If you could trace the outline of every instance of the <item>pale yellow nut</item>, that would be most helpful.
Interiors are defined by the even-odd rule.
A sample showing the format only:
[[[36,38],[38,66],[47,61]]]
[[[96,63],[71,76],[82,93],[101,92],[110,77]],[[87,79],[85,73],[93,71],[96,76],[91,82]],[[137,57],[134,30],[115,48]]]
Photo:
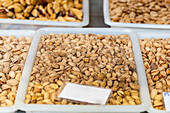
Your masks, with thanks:
[[[51,3],[47,5],[47,11],[51,16],[53,14],[52,5]]]
[[[16,75],[14,71],[10,71],[9,74],[9,75],[11,78],[15,78]]]
[[[131,105],[135,105],[137,104],[133,101],[129,101],[129,104]]]
[[[24,16],[25,17],[29,17],[29,13],[24,13],[23,17]]]
[[[31,95],[27,94],[26,95],[26,99],[31,99]]]
[[[78,4],[74,6],[77,7],[75,8],[82,9],[83,5],[82,7],[82,4]]]
[[[50,93],[53,93],[57,91],[55,89],[51,89],[47,91]]]
[[[66,20],[70,22],[76,22],[76,19],[71,17],[66,17]]]
[[[67,75],[72,79],[78,79],[77,76],[71,74]]]
[[[36,105],[37,104],[43,104],[43,101],[37,101]]]
[[[79,4],[79,0],[74,0],[74,5],[77,6],[75,5]]]
[[[38,10],[36,9],[35,8],[32,12],[32,15],[35,17],[37,17],[39,14]]]
[[[47,92],[45,92],[44,95],[44,99],[49,99],[50,98],[50,94]]]
[[[6,96],[7,95],[7,91],[2,91],[4,92],[1,92],[0,96]]]
[[[70,10],[78,19],[82,19],[83,15],[83,12],[81,10],[74,8],[70,8]]]
[[[20,13],[22,10],[23,9],[19,6],[15,4],[11,5],[8,7],[9,10],[14,9],[15,14],[16,13]]]
[[[8,11],[7,16],[9,17],[13,17],[14,15],[14,13],[10,11]]]
[[[18,19],[22,19],[23,17],[21,13],[15,13],[16,18]]]
[[[56,20],[56,14],[54,12],[50,17],[50,19],[54,20],[55,18]]]
[[[130,96],[126,96],[126,99],[129,101],[134,102],[134,99]]]
[[[35,18],[37,19],[33,18],[30,18],[31,21],[33,19],[34,20],[47,21],[48,19],[44,17],[42,18]]]
[[[25,0],[26,4],[29,5],[31,4],[31,0]]]
[[[30,99],[26,99],[25,102],[27,105],[30,101]]]
[[[9,79],[11,80],[7,80],[7,84],[13,86],[18,85],[18,80],[14,79]]]
[[[11,0],[6,0],[2,3],[2,6],[7,7],[8,7],[13,4],[13,1]]]
[[[55,0],[56,2],[61,3],[63,1],[61,0]]]
[[[26,8],[24,11],[24,13],[30,13],[33,8],[33,6],[31,5],[27,7]]]
[[[2,86],[2,90],[6,90],[11,88],[11,86],[6,84],[3,84]]]
[[[16,92],[17,92],[17,86],[13,86],[11,90],[11,91]]]
[[[58,85],[56,84],[50,84],[50,87],[53,89],[58,89]]]
[[[22,4],[18,3],[13,4],[16,5],[21,8],[21,10],[22,12],[25,8]]]
[[[39,0],[31,0],[30,4],[31,3],[33,5],[37,4]]]
[[[61,104],[66,105],[67,104],[67,100],[65,99],[64,98],[61,102]]]
[[[0,101],[3,101],[7,99],[7,97],[5,96],[1,96],[0,99]]]
[[[44,14],[46,14],[46,10],[44,9],[42,5],[40,5],[38,9]]]
[[[64,4],[63,7],[65,11],[68,11],[69,9],[68,5],[66,4]]]
[[[11,106],[15,103],[11,100],[7,99],[8,100],[5,100],[6,105],[9,106]]]
[[[43,103],[48,104],[53,104],[51,100],[49,99],[45,99],[44,98]]]
[[[21,72],[18,72],[15,77],[16,80],[20,81],[21,76]]]
[[[154,99],[157,100],[162,100],[163,99],[163,95],[159,94],[160,95],[156,95]]]
[[[38,97],[42,97],[42,95],[43,94],[39,93],[34,94]]]
[[[69,1],[68,4],[70,8],[73,8],[74,7],[74,3],[71,1]]]
[[[20,0],[13,0],[14,3],[16,3],[20,2]]]
[[[26,4],[25,0],[20,0],[20,2],[24,7]]]
[[[58,79],[57,84],[60,86],[64,85],[63,84],[63,82],[59,80]]]
[[[56,14],[60,12],[60,4],[56,2],[53,2],[53,7],[54,11]]]
[[[3,14],[0,14],[0,18],[8,18],[8,16]]]

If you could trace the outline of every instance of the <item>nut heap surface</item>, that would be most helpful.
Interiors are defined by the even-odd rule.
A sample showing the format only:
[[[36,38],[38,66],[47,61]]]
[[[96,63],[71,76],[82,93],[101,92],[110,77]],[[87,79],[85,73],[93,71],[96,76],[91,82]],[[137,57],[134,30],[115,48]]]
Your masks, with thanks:
[[[64,86],[64,84],[69,82],[84,85],[100,87],[105,88],[109,88],[113,90],[107,102],[107,105],[135,105],[140,104],[139,90],[140,88],[138,84],[138,77],[136,71],[135,63],[132,48],[132,43],[128,35],[123,34],[119,36],[108,35],[82,34],[57,34],[51,33],[47,35],[43,35],[40,43],[38,49],[31,75],[26,97],[25,103],[34,104],[67,104],[69,105],[82,104],[84,103],[69,102],[65,99],[59,99],[58,96]]]
[[[82,4],[83,0],[0,0],[0,18],[7,18],[16,19],[20,19],[25,20],[23,19],[32,20],[45,20],[60,21],[67,22],[65,21],[72,22],[81,22],[83,18]]]
[[[15,99],[17,91],[17,90],[24,65],[25,61],[27,57],[27,53],[29,49],[31,42],[32,38],[30,37],[22,37],[22,36],[17,38],[13,36],[7,37],[9,36],[0,36],[0,107],[11,106],[14,104]]]
[[[110,1],[109,5],[110,17],[111,21],[115,22],[130,23],[136,23],[153,24],[170,24],[170,1],[168,0],[108,0]]]
[[[163,39],[159,39],[151,38],[150,40],[148,39],[141,39],[139,40],[141,48],[146,74],[148,80],[148,84],[150,91],[150,96],[152,101],[153,107],[159,110],[164,110],[163,96],[162,93],[165,92],[170,92],[170,38]]]

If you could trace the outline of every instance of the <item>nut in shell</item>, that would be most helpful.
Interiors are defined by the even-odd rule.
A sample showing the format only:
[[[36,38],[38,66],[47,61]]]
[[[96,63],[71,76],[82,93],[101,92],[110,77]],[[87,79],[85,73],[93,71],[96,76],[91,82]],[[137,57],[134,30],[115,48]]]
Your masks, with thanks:
[[[7,107],[14,105],[15,98],[16,96],[17,90],[19,83],[22,71],[22,69],[24,65],[26,58],[26,56],[24,59],[19,57],[23,54],[27,53],[29,48],[29,47],[31,43],[31,40],[28,41],[30,41],[28,44],[27,42],[27,38],[26,41],[24,37],[23,36],[24,40],[19,40],[20,38],[17,39],[15,36],[2,36],[0,37],[3,42],[4,43],[0,44],[0,48],[3,48],[0,52],[3,52],[3,56],[0,56],[1,61],[0,66],[0,83],[2,87],[0,89],[0,107]],[[19,52],[15,49],[21,46],[24,48],[20,48]],[[21,6],[15,3],[16,6],[12,6],[15,7],[19,7]],[[24,49],[27,48],[28,48],[28,49]]]
[[[89,34],[65,34],[61,33],[57,34],[51,32],[50,34],[42,36],[37,53],[31,75],[30,80],[29,86],[27,90],[27,95],[38,95],[39,97],[30,98],[30,96],[26,96],[25,103],[32,104],[53,104],[82,105],[85,103],[75,102],[70,102],[64,99],[59,99],[58,96],[64,87],[66,83],[70,82],[73,83],[85,85],[112,89],[113,90],[108,100],[107,105],[136,105],[140,104],[140,97],[139,93],[140,87],[138,83],[138,78],[135,65],[134,58],[131,41],[128,35],[123,34],[119,36],[109,35],[105,35],[101,34],[97,35],[91,33]],[[74,8],[71,7],[72,13],[77,13],[77,18],[81,18],[82,14]],[[64,5],[65,11],[69,10]],[[53,9],[49,6],[49,11]],[[60,20],[64,20],[62,16]],[[117,40],[116,42],[110,40]],[[63,0],[62,4],[65,4]],[[50,5],[54,5],[53,3]]]
[[[145,66],[145,70],[148,80],[148,84],[150,91],[150,95],[152,102],[153,107],[156,109],[160,110],[164,110],[165,108],[163,104],[162,92],[168,92],[169,90],[169,63],[170,61],[168,60],[169,56],[167,51],[169,50],[169,45],[168,43],[170,39],[168,38],[164,39],[160,38],[159,39],[151,38],[150,40],[148,39],[143,39],[139,40],[139,42],[141,47],[142,55]],[[150,52],[151,49],[154,52]],[[153,15],[156,16],[156,14]],[[147,56],[149,57],[146,57]]]

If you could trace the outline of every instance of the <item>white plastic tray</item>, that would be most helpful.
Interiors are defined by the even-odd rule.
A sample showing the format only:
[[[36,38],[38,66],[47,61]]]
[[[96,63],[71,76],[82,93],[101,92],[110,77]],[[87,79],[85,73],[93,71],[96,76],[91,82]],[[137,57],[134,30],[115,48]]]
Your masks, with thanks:
[[[141,51],[140,53],[140,48],[136,35],[132,30],[124,29],[118,29],[90,28],[83,28],[85,29],[79,28],[54,28],[56,29],[50,28],[45,28],[37,31],[35,35],[29,52],[28,55],[24,69],[17,95],[17,108],[21,110],[33,113],[45,112],[43,113],[52,112],[122,112],[140,112],[145,111],[150,107],[150,103],[148,101],[150,97],[149,98],[149,93],[146,79],[145,72],[142,60]],[[141,104],[139,105],[109,105],[105,106],[95,105],[46,105],[30,104],[26,104],[24,103],[30,76],[36,55],[37,48],[41,39],[41,35],[44,34],[48,34],[50,33],[82,33],[89,34],[87,33],[102,34],[112,34],[114,35],[127,34],[129,35],[131,39],[133,44],[133,48],[135,59],[139,80],[140,90],[140,94]]]
[[[103,0],[103,6],[104,16],[104,20],[106,24],[112,27],[120,27],[135,28],[145,28],[160,29],[170,29],[170,25],[165,25],[151,24],[142,24],[128,23],[113,22],[110,20],[109,5],[109,0]]]
[[[165,39],[166,38],[170,38],[170,31],[166,30],[162,31],[158,30],[152,31],[148,31],[144,30],[144,31],[137,32],[138,38],[141,39],[148,38],[149,39],[153,37],[156,38],[161,38]],[[150,113],[170,113],[170,112],[163,110],[157,110],[153,108],[151,101],[151,98],[150,100],[151,108],[147,111]]]
[[[7,35],[5,36],[9,36],[13,35],[17,37],[22,36],[28,36],[33,37],[33,36],[35,33],[35,31],[30,30],[24,31],[26,30],[19,30],[21,31],[15,30],[0,30],[0,36]],[[7,107],[0,107],[0,113],[14,113],[17,109],[16,105],[16,101],[18,97],[16,95],[16,98],[13,106]]]
[[[11,29],[11,26],[8,25],[13,25],[12,27],[16,28],[15,27],[14,25],[17,24],[23,25],[22,24],[29,25],[36,25],[41,26],[43,25],[47,27],[49,26],[62,27],[81,27],[85,26],[89,24],[89,0],[83,0],[83,21],[81,22],[66,22],[50,21],[43,21],[27,20],[11,19],[0,19],[0,23],[1,23],[5,24],[5,28],[7,26],[8,29]],[[18,27],[23,28],[23,26],[22,27],[18,26]]]

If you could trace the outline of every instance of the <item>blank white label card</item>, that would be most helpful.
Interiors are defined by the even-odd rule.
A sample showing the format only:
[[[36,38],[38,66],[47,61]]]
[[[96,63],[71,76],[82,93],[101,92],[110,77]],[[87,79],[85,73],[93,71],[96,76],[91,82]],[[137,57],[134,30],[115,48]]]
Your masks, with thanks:
[[[111,91],[111,89],[100,88],[91,86],[82,85],[70,83],[67,83],[63,90],[62,91],[59,96],[59,98],[63,98],[65,99],[77,101],[82,102],[94,104],[105,105],[107,100],[110,95]]]
[[[163,93],[164,103],[166,111],[170,111],[170,92],[168,93],[169,92],[165,92]]]

